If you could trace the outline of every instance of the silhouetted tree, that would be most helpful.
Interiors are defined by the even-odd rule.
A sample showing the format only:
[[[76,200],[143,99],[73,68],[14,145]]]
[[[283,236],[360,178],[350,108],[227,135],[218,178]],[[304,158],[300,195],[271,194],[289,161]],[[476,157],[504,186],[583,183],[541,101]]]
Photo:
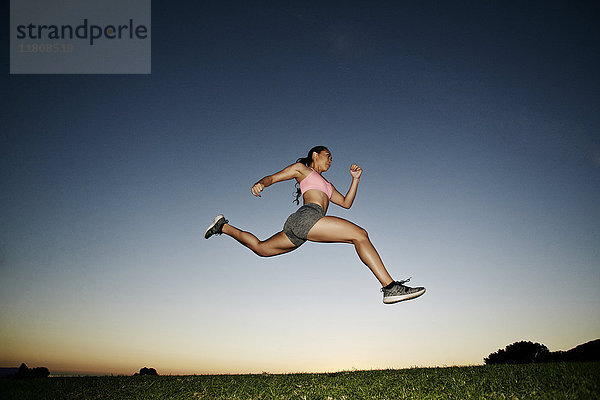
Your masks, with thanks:
[[[550,352],[545,345],[538,343],[533,343],[529,341],[519,341],[505,347],[505,349],[499,349],[496,353],[491,353],[488,357],[484,359],[486,365],[496,364],[521,363],[526,363],[543,362],[548,360]]]
[[[18,379],[35,378],[47,378],[50,374],[48,368],[44,367],[39,367],[31,369],[27,367],[25,363],[22,363],[17,372],[13,377]]]
[[[144,367],[140,369],[139,373],[135,373],[134,376],[142,375],[157,376],[159,376],[158,375],[157,371],[153,368],[150,368]]]
[[[24,362],[20,366],[16,375],[18,377],[24,378],[27,377],[29,370],[29,369]]]
[[[600,338],[592,341],[585,343],[567,351],[560,351],[550,352],[545,346],[538,343],[524,342],[517,342],[510,345],[504,349],[500,349],[496,352],[491,354],[484,360],[486,364],[517,363],[536,362],[534,363],[551,362],[573,362],[600,361]]]
[[[50,374],[48,368],[44,367],[36,367],[31,370],[32,376],[32,377],[39,378],[47,378]]]
[[[563,357],[565,361],[578,361],[582,362],[589,361],[600,361],[600,339],[598,339],[578,346],[564,353],[564,357]]]

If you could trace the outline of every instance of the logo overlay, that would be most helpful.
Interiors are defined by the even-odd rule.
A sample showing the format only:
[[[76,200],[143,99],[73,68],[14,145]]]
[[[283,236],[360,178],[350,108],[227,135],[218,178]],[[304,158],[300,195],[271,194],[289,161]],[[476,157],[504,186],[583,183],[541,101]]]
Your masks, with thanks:
[[[10,74],[151,74],[151,0],[10,0]]]

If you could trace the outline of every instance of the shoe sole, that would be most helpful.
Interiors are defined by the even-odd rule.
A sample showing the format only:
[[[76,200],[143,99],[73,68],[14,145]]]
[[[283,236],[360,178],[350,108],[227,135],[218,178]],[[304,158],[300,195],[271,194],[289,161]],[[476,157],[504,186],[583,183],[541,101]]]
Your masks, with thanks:
[[[207,239],[209,238],[206,236],[209,230],[212,229],[221,218],[224,218],[224,215],[220,214],[216,216],[213,221],[205,231],[204,234],[204,238]]]
[[[406,295],[398,296],[390,296],[386,297],[383,299],[383,303],[388,304],[392,304],[412,299],[416,298],[422,295],[427,291],[424,287],[423,290]]]

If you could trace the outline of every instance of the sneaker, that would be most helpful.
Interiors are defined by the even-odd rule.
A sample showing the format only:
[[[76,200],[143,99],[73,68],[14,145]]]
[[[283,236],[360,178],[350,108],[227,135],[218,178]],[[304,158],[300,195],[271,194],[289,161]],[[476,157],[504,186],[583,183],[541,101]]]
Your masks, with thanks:
[[[215,217],[213,221],[206,230],[204,234],[204,238],[207,239],[213,235],[216,234],[221,235],[222,233],[222,228],[224,224],[229,222],[229,221],[225,219],[224,215],[220,214]]]
[[[391,304],[403,301],[412,299],[420,296],[424,294],[426,290],[424,287],[418,287],[414,288],[403,285],[409,281],[410,281],[410,277],[409,279],[400,281],[396,281],[392,287],[388,289],[384,288],[380,289],[383,293],[383,302],[386,304]]]

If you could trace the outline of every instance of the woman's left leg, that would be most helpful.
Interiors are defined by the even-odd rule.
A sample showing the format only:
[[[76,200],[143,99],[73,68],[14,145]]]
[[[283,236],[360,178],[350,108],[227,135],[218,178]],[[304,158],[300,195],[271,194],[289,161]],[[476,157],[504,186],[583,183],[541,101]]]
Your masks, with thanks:
[[[318,221],[310,230],[307,236],[308,240],[316,242],[334,242],[349,243],[353,244],[361,260],[373,273],[380,282],[382,286],[386,286],[394,281],[386,269],[379,255],[370,240],[366,231],[359,226],[351,222],[341,218],[329,216],[325,216]]]
[[[256,254],[262,257],[269,257],[286,253],[296,249],[297,247],[290,240],[284,232],[279,232],[264,241],[259,240],[254,234],[244,231],[226,223],[222,226],[222,233],[227,235],[233,238],[251,250]]]

